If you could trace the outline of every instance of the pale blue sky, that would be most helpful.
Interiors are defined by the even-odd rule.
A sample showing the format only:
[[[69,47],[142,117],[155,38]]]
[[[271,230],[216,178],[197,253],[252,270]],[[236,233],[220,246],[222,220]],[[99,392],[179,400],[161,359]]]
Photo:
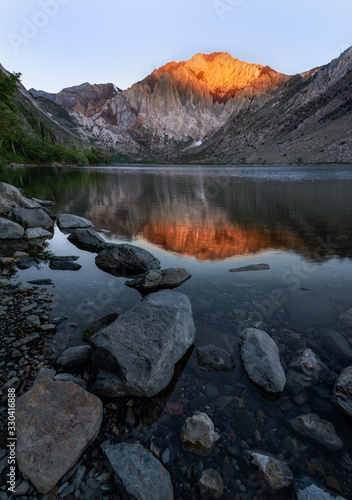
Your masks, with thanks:
[[[143,78],[155,68],[173,60],[187,60],[197,52],[208,53],[216,51],[227,51],[234,57],[249,62],[262,64],[287,74],[295,74],[329,62],[352,44],[352,0],[131,0],[127,1],[113,0],[0,0],[0,61],[6,69],[22,73],[22,82],[28,88],[32,87],[56,93],[65,87],[85,82],[96,83],[111,82],[124,89]]]

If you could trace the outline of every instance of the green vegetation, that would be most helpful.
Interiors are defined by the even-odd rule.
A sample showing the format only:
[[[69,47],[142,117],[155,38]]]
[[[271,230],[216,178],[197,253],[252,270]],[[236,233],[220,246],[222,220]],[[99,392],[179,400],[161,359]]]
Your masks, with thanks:
[[[0,71],[0,167],[4,167],[10,163],[49,164],[56,162],[63,164],[82,165],[111,163],[111,155],[106,151],[93,145],[87,145],[78,139],[70,138],[68,139],[57,133],[54,128],[29,106],[27,102],[19,98],[17,90],[21,74],[17,73],[6,75]]]

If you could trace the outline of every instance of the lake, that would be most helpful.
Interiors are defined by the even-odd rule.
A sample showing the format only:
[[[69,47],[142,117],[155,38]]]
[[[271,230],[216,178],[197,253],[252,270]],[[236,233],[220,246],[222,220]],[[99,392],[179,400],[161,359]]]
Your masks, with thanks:
[[[192,499],[197,465],[218,470],[225,480],[227,498],[274,498],[261,478],[246,461],[243,454],[249,448],[278,455],[288,463],[295,476],[304,474],[346,497],[351,494],[352,428],[335,405],[332,396],[335,379],[345,367],[352,364],[342,347],[345,340],[352,350],[352,315],[346,314],[352,307],[352,166],[271,166],[245,167],[117,166],[89,168],[25,168],[10,170],[2,180],[23,188],[27,195],[55,201],[54,212],[76,214],[90,219],[108,242],[127,242],[147,249],[160,260],[162,268],[183,267],[193,276],[176,290],[190,297],[197,330],[195,348],[177,367],[175,379],[159,397],[148,400],[134,400],[120,425],[122,433],[132,431],[136,437],[144,427],[144,438],[162,451],[167,447],[175,457],[168,469],[175,481],[176,498]],[[82,268],[78,272],[53,271],[45,264],[17,272],[22,281],[51,278],[55,286],[47,288],[54,296],[54,316],[67,316],[49,343],[57,354],[67,347],[83,343],[81,334],[87,324],[111,312],[122,313],[139,302],[142,295],[125,285],[125,279],[112,276],[98,269],[94,263],[95,254],[79,250],[56,228],[54,236],[48,243],[47,249],[57,255],[77,255]],[[300,389],[292,379],[278,401],[270,401],[261,396],[248,380],[239,359],[238,334],[249,325],[266,331],[278,344],[284,369],[287,373],[297,350],[310,347],[330,369],[330,376],[322,382],[309,383]],[[200,457],[181,449],[178,438],[182,422],[196,410],[205,411],[211,417],[220,436],[217,446],[210,457]],[[332,423],[345,445],[343,451],[333,452],[294,433],[288,421],[304,413],[315,413]],[[232,354],[237,366],[231,373],[210,373],[199,369],[196,362],[196,347],[214,344]],[[165,405],[172,401],[181,403],[185,417],[171,416]],[[233,273],[230,269],[265,263],[270,269]],[[158,425],[150,425],[151,414]]]

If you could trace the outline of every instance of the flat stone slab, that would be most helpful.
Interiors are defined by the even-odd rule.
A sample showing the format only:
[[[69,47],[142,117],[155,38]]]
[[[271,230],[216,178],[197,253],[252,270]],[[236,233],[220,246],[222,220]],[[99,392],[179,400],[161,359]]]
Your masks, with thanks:
[[[39,227],[37,228],[28,228],[25,232],[25,238],[28,240],[35,239],[50,238],[52,237],[52,233],[51,233],[45,229]]]
[[[146,272],[130,281],[125,282],[126,286],[132,287],[140,291],[155,291],[168,288],[170,289],[178,287],[192,277],[185,269],[179,268],[168,268],[161,270],[154,269]]]
[[[73,467],[84,451],[96,439],[101,426],[103,406],[99,399],[72,382],[56,382],[46,378],[35,383],[31,389],[17,399],[16,404],[16,429],[17,441],[16,456],[19,468],[23,475],[30,480],[39,493],[48,493],[66,472]]]
[[[149,451],[144,448],[141,444],[137,443],[132,444],[122,443],[115,445],[106,442],[101,445],[103,451],[115,474],[115,480],[117,491],[121,498],[135,500],[173,500],[174,497],[172,483],[168,472],[157,458]]]
[[[228,271],[232,272],[243,272],[254,271],[269,270],[270,268],[271,267],[267,264],[261,263],[262,264],[257,264],[245,266],[237,268],[233,268]]]
[[[65,213],[67,214],[62,214],[58,216],[57,223],[60,230],[74,229],[79,228],[85,228],[92,227],[93,223],[87,219],[76,215]]]

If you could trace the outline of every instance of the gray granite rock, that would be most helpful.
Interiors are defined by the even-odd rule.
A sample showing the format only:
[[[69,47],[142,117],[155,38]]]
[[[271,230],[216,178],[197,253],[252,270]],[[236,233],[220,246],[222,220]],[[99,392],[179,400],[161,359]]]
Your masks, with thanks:
[[[41,228],[47,230],[52,230],[54,222],[48,214],[44,210],[39,208],[35,209],[19,208],[13,209],[13,219],[18,223],[25,229],[32,228]]]
[[[57,223],[60,230],[64,230],[80,228],[88,228],[93,226],[93,223],[87,219],[76,215],[69,214],[65,213],[67,214],[62,214],[58,216]]]
[[[323,420],[316,414],[311,413],[302,415],[290,420],[290,424],[294,430],[304,437],[313,441],[317,444],[331,451],[336,451],[343,448],[343,442],[336,433],[334,427],[330,422]]]
[[[299,373],[301,373],[308,377],[314,383],[321,383],[327,379],[330,375],[330,371],[326,365],[322,361],[310,348],[306,348],[299,351],[294,357],[290,364],[291,368]]]
[[[53,235],[51,233],[45,229],[39,227],[37,228],[30,228],[26,229],[25,234],[25,238],[29,240],[34,239],[38,239],[49,238]]]
[[[215,443],[216,439],[214,425],[213,423],[206,413],[202,412],[196,411],[191,418],[190,416],[183,425],[181,430],[180,437],[182,443],[191,448],[201,448],[211,450]]]
[[[108,326],[112,323],[118,318],[118,314],[116,313],[112,313],[110,314],[105,316],[89,324],[84,330],[82,335],[84,340],[87,341],[95,334]]]
[[[195,329],[190,302],[187,296],[167,289],[147,296],[136,306],[123,314],[113,323],[90,338],[90,343],[92,347],[92,362],[94,367],[100,370],[93,391],[98,394],[112,397],[125,395],[148,396],[153,396],[166,387],[170,382],[174,372],[174,365],[183,356],[194,341]]]
[[[281,365],[279,351],[277,345],[267,333],[261,330],[253,328],[248,328],[241,332],[239,342],[241,359],[245,370],[250,380],[268,396],[272,398],[278,397],[283,391],[286,383],[285,373]]]
[[[174,497],[172,484],[169,474],[157,458],[140,444],[136,443],[132,444],[122,443],[115,445],[106,442],[101,445],[104,454],[115,474],[115,480],[117,491],[122,499],[145,500],[172,500]]]
[[[9,220],[5,218],[0,218],[0,238],[1,240],[6,239],[22,239],[24,235],[24,231],[23,227],[15,222]]]
[[[294,500],[345,500],[345,498],[336,495],[330,492],[314,483],[311,479],[306,477],[295,479],[293,486],[294,496]]]
[[[130,281],[124,282],[127,286],[135,288],[140,291],[155,291],[167,288],[174,288],[179,286],[192,277],[185,269],[179,268],[168,268],[161,270],[155,270],[153,269],[146,272]]]
[[[117,276],[131,276],[143,273],[151,269],[156,269],[160,268],[160,262],[149,252],[139,247],[127,244],[106,244],[105,249],[100,252],[95,259],[96,266],[105,271]]]
[[[88,229],[80,228],[82,229],[77,229],[68,236],[68,240],[78,248],[94,252],[99,252],[104,249],[106,243],[104,239],[100,235],[100,234],[95,231]]]

